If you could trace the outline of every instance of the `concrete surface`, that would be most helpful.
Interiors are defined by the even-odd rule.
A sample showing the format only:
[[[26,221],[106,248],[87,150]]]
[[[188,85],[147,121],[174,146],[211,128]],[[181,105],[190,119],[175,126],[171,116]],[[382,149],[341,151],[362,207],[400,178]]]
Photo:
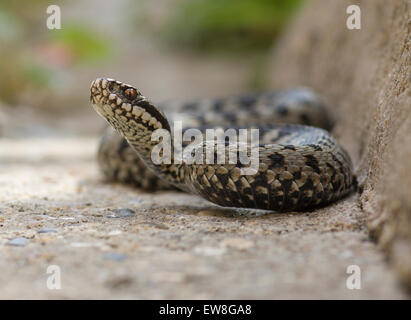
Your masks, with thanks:
[[[57,298],[150,299],[167,298],[198,299],[237,298],[241,299],[304,298],[359,299],[406,298],[385,262],[383,255],[369,238],[364,223],[364,216],[358,206],[358,197],[354,195],[332,206],[309,213],[269,214],[261,211],[221,209],[197,197],[178,192],[143,193],[130,187],[102,182],[94,157],[97,143],[97,138],[55,138],[1,139],[0,147],[0,298],[52,299]],[[361,269],[361,290],[351,290],[346,287],[348,265],[358,265]],[[45,273],[51,264],[60,267],[61,290],[47,290],[47,278],[57,273]]]

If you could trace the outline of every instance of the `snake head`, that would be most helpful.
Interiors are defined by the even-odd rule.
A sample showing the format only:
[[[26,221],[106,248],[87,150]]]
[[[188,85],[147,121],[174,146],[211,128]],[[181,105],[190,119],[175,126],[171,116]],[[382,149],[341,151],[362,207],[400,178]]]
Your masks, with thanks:
[[[138,126],[153,130],[161,128],[170,129],[169,124],[163,113],[142,95],[141,92],[132,86],[110,78],[98,78],[92,82],[90,89],[91,94],[90,97],[91,104],[98,114],[102,116],[107,122],[123,135],[126,136],[130,129],[136,131]]]
[[[110,78],[97,78],[91,83],[90,92],[91,92],[90,101],[95,109],[101,116],[105,117],[107,112],[109,113],[123,107],[126,111],[132,111],[132,106],[137,105],[141,101],[146,100],[136,88]]]

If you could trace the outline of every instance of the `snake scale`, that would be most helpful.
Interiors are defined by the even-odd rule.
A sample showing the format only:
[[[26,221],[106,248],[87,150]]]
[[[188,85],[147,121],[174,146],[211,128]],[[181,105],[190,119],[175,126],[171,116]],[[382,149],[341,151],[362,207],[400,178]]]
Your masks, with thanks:
[[[130,182],[141,188],[154,190],[158,189],[177,188],[190,193],[198,195],[220,206],[264,209],[281,212],[292,211],[302,211],[322,206],[342,198],[353,189],[355,179],[352,173],[352,164],[349,156],[329,133],[332,123],[321,100],[310,90],[305,88],[298,88],[286,91],[280,91],[183,102],[171,102],[155,105],[132,86],[109,78],[98,78],[92,82],[90,99],[93,107],[115,130],[109,130],[101,141],[98,154],[98,162],[106,177],[123,182]],[[213,163],[215,164],[177,162],[154,164],[150,155],[158,141],[152,141],[152,134],[157,129],[164,129],[171,134],[171,139],[175,139],[172,126],[175,120],[181,120],[186,128],[255,128],[259,130],[258,159],[258,171],[251,175],[242,174],[243,163]],[[210,144],[216,141],[205,141],[198,147],[206,150]],[[216,149],[214,156],[218,157]]]

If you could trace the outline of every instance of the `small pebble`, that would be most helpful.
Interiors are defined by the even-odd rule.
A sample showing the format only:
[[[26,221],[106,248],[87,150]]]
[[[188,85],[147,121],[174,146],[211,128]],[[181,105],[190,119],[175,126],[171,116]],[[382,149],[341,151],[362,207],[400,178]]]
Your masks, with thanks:
[[[120,209],[116,209],[112,210],[115,214],[116,215],[111,215],[108,217],[112,218],[129,217],[131,217],[135,215],[135,212],[133,210],[126,208],[122,208]]]
[[[58,233],[58,230],[57,229],[49,228],[42,228],[38,230],[37,233]]]
[[[125,255],[120,253],[116,253],[112,252],[114,253],[108,253],[103,256],[103,259],[108,260],[118,261],[122,261],[126,259],[128,257]]]
[[[17,246],[21,247],[25,246],[29,243],[29,239],[28,239],[24,237],[17,237],[13,239],[12,239],[6,243],[6,245],[13,246]]]

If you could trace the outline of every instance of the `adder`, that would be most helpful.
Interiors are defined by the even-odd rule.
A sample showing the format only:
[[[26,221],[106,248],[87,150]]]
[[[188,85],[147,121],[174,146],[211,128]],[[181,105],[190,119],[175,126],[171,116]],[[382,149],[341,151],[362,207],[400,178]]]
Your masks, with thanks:
[[[310,89],[298,88],[292,90],[243,95],[214,99],[204,99],[182,102],[170,102],[156,105],[149,100],[136,88],[128,84],[108,78],[98,78],[92,82],[90,99],[93,107],[112,127],[102,139],[98,153],[98,162],[103,172],[108,178],[133,184],[141,188],[153,190],[158,189],[177,188],[190,193],[198,195],[220,206],[265,209],[279,212],[308,210],[331,203],[347,195],[354,188],[355,180],[352,170],[352,163],[348,154],[326,130],[331,128],[332,122],[322,102]],[[256,128],[259,133],[257,149],[258,171],[253,174],[244,174],[242,169],[246,166],[239,161],[232,163],[194,163],[178,162],[173,157],[171,163],[154,163],[152,159],[153,149],[159,142],[152,139],[153,134],[158,128],[170,133],[171,140],[176,139],[173,135],[173,124],[177,120],[181,120],[185,128],[199,128],[203,130],[207,128],[236,128]],[[216,141],[205,141],[196,147],[207,152]],[[216,150],[211,149],[216,159],[218,155]]]

